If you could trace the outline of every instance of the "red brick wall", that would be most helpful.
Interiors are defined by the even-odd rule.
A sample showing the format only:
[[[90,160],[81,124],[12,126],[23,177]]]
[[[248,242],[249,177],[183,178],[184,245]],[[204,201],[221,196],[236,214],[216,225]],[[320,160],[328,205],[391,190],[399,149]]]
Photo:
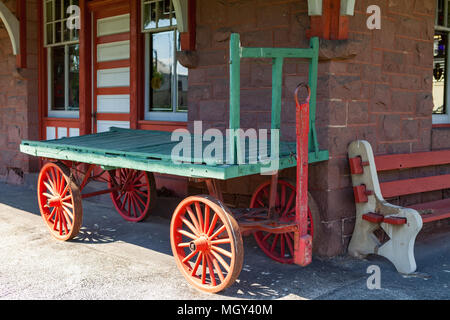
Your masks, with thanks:
[[[20,183],[24,173],[36,170],[37,161],[19,152],[19,145],[22,139],[38,139],[38,101],[37,78],[37,15],[36,0],[27,0],[27,60],[28,68],[20,70],[16,66],[16,58],[12,53],[12,49],[8,34],[2,22],[0,22],[0,180],[7,181],[11,183]],[[5,0],[5,4],[14,14],[16,10],[16,0]]]
[[[321,217],[320,225],[325,232],[318,253],[329,256],[344,253],[353,230],[355,215],[354,203],[347,161],[347,145],[355,139],[366,139],[373,145],[375,153],[396,153],[431,150],[432,71],[435,0],[363,0],[356,1],[355,16],[350,18],[350,39],[346,41],[321,41],[321,60],[319,67],[317,118],[316,124],[321,148],[330,150],[330,161],[310,165],[309,189],[319,205]],[[309,44],[305,34],[309,26],[306,0],[288,1],[240,1],[198,0],[197,13],[197,51],[200,63],[197,69],[190,70],[189,79],[190,88],[189,97],[190,105],[189,120],[203,120],[204,129],[210,127],[225,129],[228,125],[228,36],[231,31],[240,33],[243,46],[292,47],[305,47]],[[247,61],[242,63],[241,80],[241,128],[270,128],[271,80],[271,66],[269,61]],[[295,86],[307,77],[307,65],[297,60],[287,60],[284,67],[283,86],[282,139],[294,141],[294,104],[292,96]],[[225,199],[229,202],[245,207],[258,183],[268,178],[252,177],[223,182],[222,186],[226,193]],[[382,30],[367,30],[367,6],[379,5],[382,11]],[[201,185],[191,184],[191,192],[198,192]],[[282,173],[295,180],[295,171]]]

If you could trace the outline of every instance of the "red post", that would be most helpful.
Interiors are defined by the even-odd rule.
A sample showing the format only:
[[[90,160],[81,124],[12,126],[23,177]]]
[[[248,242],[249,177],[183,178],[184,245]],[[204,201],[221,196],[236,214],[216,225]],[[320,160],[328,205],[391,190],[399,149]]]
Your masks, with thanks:
[[[294,263],[303,266],[310,264],[312,260],[312,237],[307,233],[308,222],[307,218],[308,214],[308,146],[309,124],[309,103],[311,92],[309,86],[305,84],[300,84],[295,91],[296,109],[296,124],[297,146],[297,181],[296,186],[297,190],[296,205],[296,223],[298,227],[298,232],[295,232]],[[300,104],[298,100],[298,93],[301,88],[306,88],[308,92],[308,96],[305,102]]]

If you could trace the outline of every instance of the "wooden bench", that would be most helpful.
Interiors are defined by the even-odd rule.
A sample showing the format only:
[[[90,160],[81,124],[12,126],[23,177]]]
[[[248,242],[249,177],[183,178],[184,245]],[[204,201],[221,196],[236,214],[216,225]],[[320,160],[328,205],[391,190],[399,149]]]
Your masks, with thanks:
[[[414,243],[417,235],[424,223],[450,218],[450,199],[446,199],[412,205],[407,208],[391,204],[383,199],[446,189],[450,188],[450,174],[445,174],[425,177],[405,179],[379,183],[378,172],[409,169],[450,164],[450,150],[403,154],[374,156],[371,146],[367,141],[359,140],[351,143],[348,150],[349,161],[356,206],[356,219],[354,232],[348,248],[350,255],[357,257],[363,257],[369,254],[377,254],[385,257],[391,261],[399,272],[407,274],[415,272],[417,267],[414,256]],[[380,232],[388,236],[383,242],[379,239]]]

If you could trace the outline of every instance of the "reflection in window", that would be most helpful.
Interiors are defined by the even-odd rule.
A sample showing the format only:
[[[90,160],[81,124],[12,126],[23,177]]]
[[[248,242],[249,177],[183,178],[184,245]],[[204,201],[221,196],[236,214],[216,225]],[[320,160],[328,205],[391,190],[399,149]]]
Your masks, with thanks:
[[[62,110],[75,111],[79,110],[79,44],[67,45],[50,48],[51,73],[49,75],[51,78],[51,100],[50,102],[51,110]]]
[[[175,13],[173,5],[172,0],[145,0],[142,2],[143,18],[143,30],[151,30],[153,31],[170,28],[176,25],[176,20]]]
[[[446,81],[447,52],[448,34],[445,32],[437,32],[434,37],[434,50],[433,73],[433,99],[434,101],[433,114],[445,114],[446,110],[445,106],[447,97],[446,92]]]

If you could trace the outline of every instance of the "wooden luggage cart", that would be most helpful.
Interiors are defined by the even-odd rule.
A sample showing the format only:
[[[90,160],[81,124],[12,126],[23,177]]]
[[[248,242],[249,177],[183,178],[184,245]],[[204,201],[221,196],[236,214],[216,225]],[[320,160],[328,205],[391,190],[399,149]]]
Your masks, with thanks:
[[[221,163],[212,158],[194,162],[190,156],[177,164],[172,161],[172,150],[179,142],[172,140],[169,132],[136,130],[113,128],[108,132],[48,141],[22,141],[20,148],[22,152],[48,160],[41,170],[38,182],[38,198],[41,214],[52,235],[60,240],[69,240],[77,235],[82,224],[82,199],[102,194],[109,193],[116,209],[123,218],[129,221],[141,221],[148,216],[156,199],[154,172],[182,176],[205,181],[210,195],[190,196],[180,202],[172,216],[170,234],[172,250],[178,267],[187,280],[197,288],[210,292],[219,292],[234,283],[241,271],[244,253],[242,235],[253,234],[262,250],[271,258],[282,263],[294,263],[304,266],[310,263],[314,220],[318,219],[317,209],[307,190],[308,163],[328,160],[328,152],[319,150],[315,128],[315,115],[319,43],[318,38],[312,38],[310,48],[249,48],[241,47],[238,34],[231,34],[230,43],[230,130],[237,130],[240,126],[240,62],[242,58],[270,58],[273,62],[272,114],[271,125],[272,131],[280,129],[282,78],[283,62],[285,58],[309,58],[309,85],[300,85],[295,93],[296,102],[297,142],[280,142],[279,138],[261,142],[270,150],[275,144],[279,146],[279,155],[271,154],[272,159],[277,158],[279,170],[297,166],[297,183],[293,184],[278,178],[278,171],[273,172],[271,180],[258,187],[251,200],[250,208],[230,209],[224,204],[218,181],[260,173],[268,164],[259,158],[254,164],[249,161],[250,148],[234,134],[224,145],[234,157],[234,163]],[[82,192],[90,181],[105,178],[108,185],[105,190],[89,193]],[[298,91],[306,87],[308,97],[302,102],[298,101]]]

